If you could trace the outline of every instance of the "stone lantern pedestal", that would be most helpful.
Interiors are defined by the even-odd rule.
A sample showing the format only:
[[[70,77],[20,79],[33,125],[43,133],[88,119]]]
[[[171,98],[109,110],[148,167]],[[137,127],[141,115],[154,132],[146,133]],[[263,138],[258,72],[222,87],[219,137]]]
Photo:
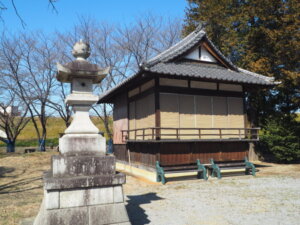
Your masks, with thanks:
[[[124,203],[124,198],[122,186],[125,182],[125,175],[121,173],[117,173],[115,169],[115,157],[105,154],[106,145],[105,138],[100,134],[98,129],[91,121],[89,115],[89,111],[92,105],[98,101],[98,97],[92,94],[93,84],[100,83],[109,70],[103,70],[94,64],[91,64],[85,60],[89,55],[89,46],[82,42],[77,42],[73,49],[73,55],[77,58],[73,62],[63,65],[58,64],[58,68],[57,79],[62,82],[66,82],[71,83],[72,92],[66,99],[66,103],[72,106],[74,113],[73,121],[59,141],[60,155],[56,155],[52,157],[52,169],[44,174],[44,198],[39,213],[34,222],[34,225],[73,225],[130,224],[126,209]]]

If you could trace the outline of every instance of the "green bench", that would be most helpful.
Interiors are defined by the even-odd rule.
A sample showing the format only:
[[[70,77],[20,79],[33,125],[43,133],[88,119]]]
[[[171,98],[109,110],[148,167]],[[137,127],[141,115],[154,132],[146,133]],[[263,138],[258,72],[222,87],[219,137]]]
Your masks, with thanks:
[[[157,182],[162,182],[162,184],[165,184],[166,183],[166,179],[165,174],[175,173],[194,172],[194,171],[197,172],[197,178],[206,180],[208,179],[207,175],[207,171],[205,166],[204,165],[200,163],[200,160],[196,160],[196,164],[177,165],[175,166],[166,165],[162,165],[158,162],[160,161],[156,161],[156,168],[157,178]]]
[[[251,173],[254,177],[256,174],[256,169],[253,163],[249,162],[246,156],[244,160],[245,161],[240,160],[236,161],[224,161],[216,162],[212,159],[210,159],[211,166],[210,164],[208,167],[209,171],[212,177],[218,177],[218,179],[221,179],[221,172],[226,170],[230,170],[241,169],[245,168],[245,174],[247,174],[247,175]]]

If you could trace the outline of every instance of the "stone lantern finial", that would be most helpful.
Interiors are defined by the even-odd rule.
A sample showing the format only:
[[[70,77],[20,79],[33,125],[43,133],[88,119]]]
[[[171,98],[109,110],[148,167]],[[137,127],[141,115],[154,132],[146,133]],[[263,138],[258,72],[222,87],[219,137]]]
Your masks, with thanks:
[[[86,60],[90,55],[90,46],[89,44],[82,41],[82,39],[80,39],[80,41],[75,43],[73,47],[72,53],[74,57],[78,60]]]

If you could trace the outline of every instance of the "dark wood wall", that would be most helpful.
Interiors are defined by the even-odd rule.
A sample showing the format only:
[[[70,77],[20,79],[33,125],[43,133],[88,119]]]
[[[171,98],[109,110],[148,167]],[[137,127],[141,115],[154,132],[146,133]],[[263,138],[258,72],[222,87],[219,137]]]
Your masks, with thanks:
[[[119,161],[130,162],[137,164],[141,164],[145,166],[154,167],[157,160],[164,165],[178,165],[195,163],[198,158],[203,163],[209,163],[210,158],[212,158],[216,161],[225,161],[242,160],[248,155],[249,143],[241,141],[235,142],[164,142],[166,143],[160,142],[133,142],[122,145],[114,145],[114,154]]]
[[[114,100],[113,119],[113,143],[116,144],[123,144],[125,143],[122,136],[122,130],[127,130],[128,128],[128,116],[127,97],[127,93],[123,93],[125,94],[120,95]]]

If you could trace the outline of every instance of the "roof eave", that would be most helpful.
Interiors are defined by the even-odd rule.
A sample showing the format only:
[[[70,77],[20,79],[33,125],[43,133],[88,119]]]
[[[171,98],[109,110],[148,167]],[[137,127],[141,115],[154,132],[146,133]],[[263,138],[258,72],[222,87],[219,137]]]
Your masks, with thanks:
[[[112,101],[115,95],[121,92],[129,85],[138,77],[147,71],[141,66],[140,65],[139,71],[135,74],[126,79],[119,84],[107,91],[101,95],[100,94],[99,99],[97,103],[97,104],[106,103],[112,103]]]

